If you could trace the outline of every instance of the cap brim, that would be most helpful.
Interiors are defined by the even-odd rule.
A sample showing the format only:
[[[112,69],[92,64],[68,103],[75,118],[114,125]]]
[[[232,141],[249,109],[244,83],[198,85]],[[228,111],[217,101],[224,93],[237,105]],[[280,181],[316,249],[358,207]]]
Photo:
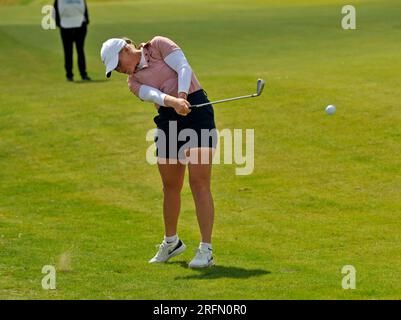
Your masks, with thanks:
[[[106,76],[108,79],[111,75],[111,72],[117,67],[119,58],[117,53],[107,64],[106,67]]]

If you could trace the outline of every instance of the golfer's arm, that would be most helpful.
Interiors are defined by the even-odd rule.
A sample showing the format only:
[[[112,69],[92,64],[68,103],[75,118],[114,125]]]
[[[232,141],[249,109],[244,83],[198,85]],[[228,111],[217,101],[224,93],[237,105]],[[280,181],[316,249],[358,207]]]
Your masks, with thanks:
[[[167,56],[164,60],[168,66],[172,68],[177,73],[178,77],[178,93],[182,92],[188,94],[191,83],[192,77],[192,70],[182,50],[175,50]]]
[[[159,105],[160,106],[170,107],[174,107],[175,106],[176,98],[172,96],[168,95],[153,87],[145,85],[141,85],[139,91],[139,98],[144,101],[152,102]]]

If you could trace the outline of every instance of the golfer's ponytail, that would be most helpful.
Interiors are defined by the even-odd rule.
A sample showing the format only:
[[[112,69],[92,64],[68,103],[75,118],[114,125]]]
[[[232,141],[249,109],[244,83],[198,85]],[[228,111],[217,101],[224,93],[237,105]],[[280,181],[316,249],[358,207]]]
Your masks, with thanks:
[[[137,48],[136,44],[130,39],[126,37],[122,37],[122,38],[127,44],[131,44],[136,48]]]

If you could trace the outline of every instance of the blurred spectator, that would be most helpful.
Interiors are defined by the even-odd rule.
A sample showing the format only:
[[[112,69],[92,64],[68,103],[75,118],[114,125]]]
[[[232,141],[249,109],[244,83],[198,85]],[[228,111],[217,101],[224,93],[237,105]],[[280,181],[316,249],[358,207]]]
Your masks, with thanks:
[[[88,81],[91,80],[87,74],[84,50],[84,44],[87,31],[87,26],[89,22],[88,12],[86,2],[85,0],[55,0],[54,7],[54,16],[57,26],[59,27],[64,49],[64,58],[66,75],[67,81],[73,81],[73,43],[75,42],[78,58],[78,66],[82,80]]]

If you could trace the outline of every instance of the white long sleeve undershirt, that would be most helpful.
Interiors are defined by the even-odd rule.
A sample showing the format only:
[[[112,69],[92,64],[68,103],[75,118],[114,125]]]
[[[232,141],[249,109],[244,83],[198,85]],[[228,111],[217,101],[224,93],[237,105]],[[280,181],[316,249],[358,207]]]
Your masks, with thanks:
[[[145,85],[141,85],[139,91],[139,96],[141,100],[155,103],[161,106],[165,106],[164,101],[166,94],[155,88],[150,86]]]
[[[178,92],[184,92],[188,94],[191,83],[192,75],[192,70],[182,50],[175,50],[163,59],[173,70],[177,72],[178,78]]]
[[[188,93],[191,84],[192,74],[192,70],[188,63],[182,50],[175,50],[167,56],[164,60],[173,70],[177,72],[178,78],[178,92],[183,92]],[[166,94],[155,88],[150,86],[144,85],[140,85],[139,96],[143,101],[153,102],[161,106],[165,106],[164,101]]]

